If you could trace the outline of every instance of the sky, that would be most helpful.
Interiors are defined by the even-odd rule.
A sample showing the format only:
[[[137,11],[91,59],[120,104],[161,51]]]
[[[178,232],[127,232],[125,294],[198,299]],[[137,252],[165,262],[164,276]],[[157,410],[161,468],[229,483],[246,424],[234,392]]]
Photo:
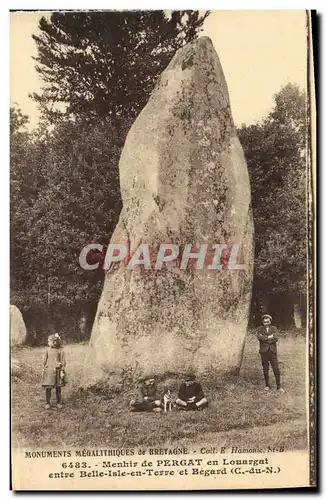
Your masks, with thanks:
[[[279,10],[269,11],[258,10],[254,11],[218,11],[214,10],[205,21],[202,34],[210,37],[219,56],[228,86],[233,117],[237,126],[254,123],[266,116],[273,104],[273,95],[289,82],[298,84],[302,89],[306,89],[306,24],[304,11],[283,11]],[[32,127],[36,126],[39,116],[36,104],[28,95],[40,90],[42,83],[35,70],[35,61],[31,58],[36,56],[36,45],[32,38],[32,34],[38,34],[38,23],[44,12],[11,12],[10,33],[10,52],[11,104],[18,103],[24,113],[29,115]]]

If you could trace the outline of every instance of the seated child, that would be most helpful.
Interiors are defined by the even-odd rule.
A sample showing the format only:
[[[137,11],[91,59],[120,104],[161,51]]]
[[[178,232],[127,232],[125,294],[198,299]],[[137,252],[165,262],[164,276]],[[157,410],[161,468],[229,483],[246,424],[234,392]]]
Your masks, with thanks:
[[[152,378],[150,379],[146,379],[140,384],[139,391],[139,396],[137,400],[131,400],[130,405],[131,411],[137,411],[135,412],[146,411],[150,411],[161,412],[161,402],[159,397],[157,393],[157,387],[154,379]]]
[[[187,374],[184,379],[180,386],[177,401],[176,399],[176,404],[179,409],[188,410],[200,410],[207,406],[208,402],[204,395],[202,388],[200,383],[195,380],[195,376],[192,374]]]

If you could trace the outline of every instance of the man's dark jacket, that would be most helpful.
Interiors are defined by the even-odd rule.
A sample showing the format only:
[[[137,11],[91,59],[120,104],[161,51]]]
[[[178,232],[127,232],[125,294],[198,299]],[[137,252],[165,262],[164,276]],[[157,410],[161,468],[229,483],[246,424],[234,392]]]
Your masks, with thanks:
[[[273,352],[275,354],[277,354],[277,346],[276,344],[278,340],[278,332],[276,327],[271,325],[270,325],[267,333],[267,330],[265,326],[261,326],[257,328],[257,337],[260,343],[260,351],[258,351],[262,354],[265,353],[269,350]],[[268,338],[269,335],[273,335],[273,338],[269,339]]]

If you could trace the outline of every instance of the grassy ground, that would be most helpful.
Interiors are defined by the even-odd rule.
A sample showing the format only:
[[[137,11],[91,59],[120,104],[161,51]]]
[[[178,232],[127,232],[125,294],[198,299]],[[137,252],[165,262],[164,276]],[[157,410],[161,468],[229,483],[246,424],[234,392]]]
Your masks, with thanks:
[[[216,390],[207,393],[210,403],[209,408],[202,412],[173,412],[169,414],[141,414],[129,413],[127,406],[130,394],[119,395],[114,397],[77,392],[78,376],[85,345],[69,345],[65,347],[69,382],[63,393],[65,402],[63,410],[44,410],[44,395],[40,383],[44,348],[20,348],[13,351],[13,358],[19,362],[20,367],[18,377],[12,377],[12,425],[14,446],[37,448],[92,447],[183,446],[197,445],[255,447],[277,446],[284,445],[286,450],[303,449],[307,447],[306,428],[305,372],[305,341],[303,337],[285,333],[279,343],[279,359],[285,393],[281,396],[274,390],[267,394],[262,390],[264,386],[258,351],[258,343],[253,335],[248,335],[240,378],[235,385],[220,386]]]

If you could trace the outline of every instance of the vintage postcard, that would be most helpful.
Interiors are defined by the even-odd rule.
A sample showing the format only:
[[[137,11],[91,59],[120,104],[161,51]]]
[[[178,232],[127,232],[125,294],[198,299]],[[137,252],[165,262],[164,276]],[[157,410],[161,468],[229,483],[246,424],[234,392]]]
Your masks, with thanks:
[[[227,490],[316,487],[315,225],[316,121],[314,82],[313,13],[309,11],[140,11],[78,11],[11,11],[10,177],[11,189],[11,435],[12,489],[17,490]]]

